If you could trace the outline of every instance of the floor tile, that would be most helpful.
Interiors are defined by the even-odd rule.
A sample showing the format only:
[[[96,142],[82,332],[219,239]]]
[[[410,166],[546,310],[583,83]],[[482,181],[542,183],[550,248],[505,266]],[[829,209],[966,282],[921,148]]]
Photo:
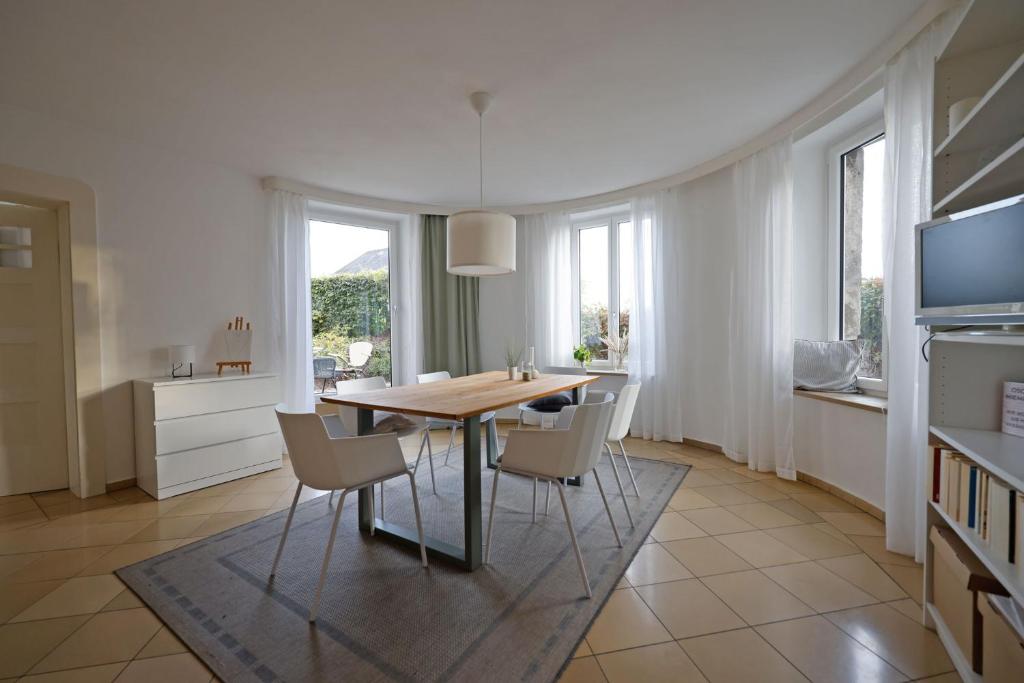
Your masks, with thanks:
[[[861,511],[851,504],[831,494],[822,492],[818,493],[795,493],[791,494],[792,499],[800,503],[809,509],[816,512],[849,512],[853,513]]]
[[[805,561],[809,559],[764,531],[760,530],[720,536],[716,538],[726,546],[753,566],[760,567]]]
[[[923,566],[920,565],[912,567],[880,563],[879,566],[914,600],[920,604],[923,602]]]
[[[23,495],[7,496],[0,498],[0,519],[13,515],[20,514],[27,512],[41,510],[30,495],[24,494]]]
[[[112,575],[98,575],[100,576],[79,577],[70,579],[13,618],[10,622],[19,622],[94,613],[98,611],[123,590],[124,586],[118,578]]]
[[[725,632],[680,641],[681,646],[711,683],[734,683],[750,681],[761,683],[786,683],[803,682],[808,680],[751,628]]]
[[[878,602],[873,596],[861,590],[849,582],[814,562],[806,562],[765,568],[760,571],[818,612],[825,612],[870,604]]]
[[[920,604],[909,598],[887,602],[886,604],[900,612],[917,623],[923,626],[924,622],[923,610]]]
[[[600,653],[668,641],[672,640],[671,636],[637,593],[632,589],[614,591],[594,621],[586,637],[588,644],[595,653]]]
[[[753,530],[754,526],[725,508],[719,507],[696,509],[680,513],[710,535],[725,534]]]
[[[892,552],[885,549],[886,541],[884,537],[872,536],[849,535],[849,540],[856,544],[861,550],[875,561],[879,563],[912,567],[918,566],[913,557]]]
[[[219,512],[241,512],[259,510],[265,510],[275,503],[281,493],[242,493],[234,496],[220,508]]]
[[[691,469],[687,474],[683,482],[682,487],[689,488],[713,486],[720,486],[724,483],[704,470]]]
[[[963,683],[961,677],[955,671],[942,674],[936,676],[918,679],[918,683]]]
[[[832,613],[826,617],[854,638],[911,678],[920,678],[950,671],[953,667],[936,633],[923,628],[905,615],[884,604],[880,604]]]
[[[33,561],[23,568],[7,576],[4,580],[13,582],[36,581],[55,579],[66,579],[74,576],[88,565],[98,560],[113,550],[114,546],[101,546],[95,547],[53,551],[32,555]]]
[[[194,535],[195,530],[209,519],[210,515],[197,515],[193,516],[171,517],[158,518],[135,535],[128,539],[128,542],[142,542],[185,538]]]
[[[788,499],[788,495],[760,481],[736,484],[735,488],[755,498],[760,501],[776,501]]]
[[[129,660],[145,645],[160,628],[160,621],[146,609],[101,612],[94,616],[32,668],[32,674]]]
[[[599,683],[607,681],[595,657],[584,657],[573,659],[566,668],[559,679],[559,683]]]
[[[668,508],[679,511],[702,508],[712,507],[716,507],[718,504],[706,497],[697,490],[680,487],[668,502]]]
[[[76,616],[0,626],[0,678],[16,677],[29,671],[31,667],[88,620],[89,616]]]
[[[220,512],[222,507],[232,500],[230,496],[209,496],[183,500],[177,505],[171,508],[161,516],[175,517],[195,515],[207,515]]]
[[[717,596],[698,579],[686,580],[639,587],[636,590],[672,635],[676,639],[745,627],[746,623]]]
[[[37,526],[50,520],[42,510],[36,508],[25,512],[0,517],[0,531],[5,531]]]
[[[0,582],[0,625],[26,609],[63,584],[63,579],[17,584]]]
[[[249,511],[245,512],[235,512],[214,514],[193,532],[197,537],[213,535],[252,521],[260,517],[262,513],[259,511]]]
[[[810,524],[823,522],[823,519],[817,514],[794,500],[788,498],[784,500],[767,501],[772,506],[784,512],[805,523]]]
[[[661,545],[681,562],[686,568],[696,576],[704,576],[743,570],[752,568],[752,566],[713,537],[680,540],[665,543]]]
[[[722,485],[721,482],[716,482],[720,485],[702,487],[698,490],[701,494],[720,505],[731,505],[758,502],[756,498],[731,485]]]
[[[879,657],[821,616],[804,618],[760,626],[755,630],[812,681],[824,683],[859,683],[904,681],[905,677]]]
[[[803,525],[799,526],[783,527],[766,530],[768,534],[800,553],[812,559],[816,559],[849,555],[858,553],[858,548],[850,542],[841,540],[817,528],[813,525]]]
[[[719,469],[710,471],[711,475],[723,483],[733,484],[748,483],[752,481],[751,478],[733,469]]]
[[[734,611],[750,625],[754,625],[812,615],[815,611],[809,607],[758,570],[710,576],[700,579]]]
[[[111,664],[33,675],[20,679],[26,683],[109,683],[115,680],[128,664],[128,662],[120,662]]]
[[[708,535],[703,530],[684,517],[680,513],[672,512],[667,512],[662,514],[652,529],[651,535],[656,541],[661,542],[698,537]]]
[[[211,673],[200,660],[189,652],[167,656],[131,661],[117,679],[119,683],[208,683],[212,677]]]
[[[117,569],[149,558],[171,550],[178,545],[178,540],[167,540],[165,541],[153,541],[138,543],[128,543],[118,546],[96,561],[88,565],[80,572],[81,576],[111,573]]]
[[[795,493],[820,493],[821,489],[801,481],[797,481],[787,480],[776,477],[776,478],[765,480],[768,485],[784,493],[790,494]]]
[[[730,511],[755,527],[761,529],[766,529],[804,524],[800,520],[765,502],[759,502],[726,507]]]
[[[888,601],[903,598],[906,594],[885,572],[866,555],[860,554],[833,558],[819,559],[818,563],[870,594],[880,601]]]
[[[575,658],[584,657],[593,655],[592,651],[584,638],[580,643],[575,652],[573,656]]]
[[[638,681],[649,683],[702,683],[706,681],[704,677],[679,645],[673,642],[654,645],[600,655],[598,661],[609,683],[632,683]]]
[[[691,578],[693,576],[678,560],[659,544],[651,544],[641,547],[624,575],[631,585],[637,586]]]
[[[124,590],[104,606],[101,611],[110,611],[128,609],[132,609],[144,606],[144,603],[129,589],[125,588]]]
[[[885,533],[884,523],[872,516],[862,512],[819,512],[818,514],[827,522],[844,533],[867,536],[880,536],[884,537]]]

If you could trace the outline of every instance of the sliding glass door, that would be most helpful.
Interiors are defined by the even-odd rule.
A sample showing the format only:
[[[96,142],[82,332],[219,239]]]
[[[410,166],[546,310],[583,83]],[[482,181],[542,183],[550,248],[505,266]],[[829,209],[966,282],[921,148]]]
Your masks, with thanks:
[[[352,221],[318,220],[310,219],[310,245],[312,320],[315,392],[333,393],[337,381],[362,377],[381,376],[390,384],[392,380],[391,331],[391,227],[384,225],[365,225]]]

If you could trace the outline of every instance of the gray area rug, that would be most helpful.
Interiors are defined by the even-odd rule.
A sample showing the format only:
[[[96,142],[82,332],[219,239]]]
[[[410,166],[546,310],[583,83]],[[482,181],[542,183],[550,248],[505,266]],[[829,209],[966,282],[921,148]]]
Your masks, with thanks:
[[[287,514],[286,510],[117,571],[118,576],[224,681],[330,680],[377,681],[547,681],[557,678],[686,474],[687,466],[631,458],[642,497],[634,497],[619,462],[636,525],[630,529],[606,457],[599,471],[625,547],[617,548],[592,476],[582,488],[568,487],[567,497],[593,590],[593,599],[586,600],[556,492],[552,491],[550,514],[543,517],[545,484],[538,485],[538,522],[531,523],[532,480],[503,474],[500,484],[490,564],[471,574],[433,558],[425,571],[416,552],[358,532],[356,495],[346,499],[317,623],[310,625],[307,619],[335,506],[324,495],[299,506],[274,584],[267,579]],[[422,466],[417,477],[426,534],[461,546],[462,522],[461,467],[441,466],[437,457],[438,496],[431,493],[428,469]],[[385,516],[388,520],[414,526],[408,479],[402,478],[387,483]],[[485,469],[482,475],[485,531],[493,472]]]

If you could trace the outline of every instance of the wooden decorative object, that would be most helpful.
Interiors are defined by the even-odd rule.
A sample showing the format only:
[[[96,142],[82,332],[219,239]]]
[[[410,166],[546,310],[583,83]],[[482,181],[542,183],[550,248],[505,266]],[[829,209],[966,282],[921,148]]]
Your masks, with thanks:
[[[225,367],[230,368],[240,368],[243,374],[251,373],[252,359],[251,361],[252,334],[251,323],[245,322],[243,316],[236,316],[228,325],[225,335],[226,356],[231,360],[220,361],[216,363],[218,375],[221,375]]]

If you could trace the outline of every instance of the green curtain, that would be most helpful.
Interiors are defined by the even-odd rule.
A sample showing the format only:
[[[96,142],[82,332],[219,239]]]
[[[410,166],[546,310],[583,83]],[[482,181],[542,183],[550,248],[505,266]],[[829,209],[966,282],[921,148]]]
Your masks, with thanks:
[[[421,218],[422,232],[422,262],[423,348],[424,372],[448,370],[453,377],[480,372],[479,308],[479,278],[448,275],[446,264],[446,216],[424,214]]]

